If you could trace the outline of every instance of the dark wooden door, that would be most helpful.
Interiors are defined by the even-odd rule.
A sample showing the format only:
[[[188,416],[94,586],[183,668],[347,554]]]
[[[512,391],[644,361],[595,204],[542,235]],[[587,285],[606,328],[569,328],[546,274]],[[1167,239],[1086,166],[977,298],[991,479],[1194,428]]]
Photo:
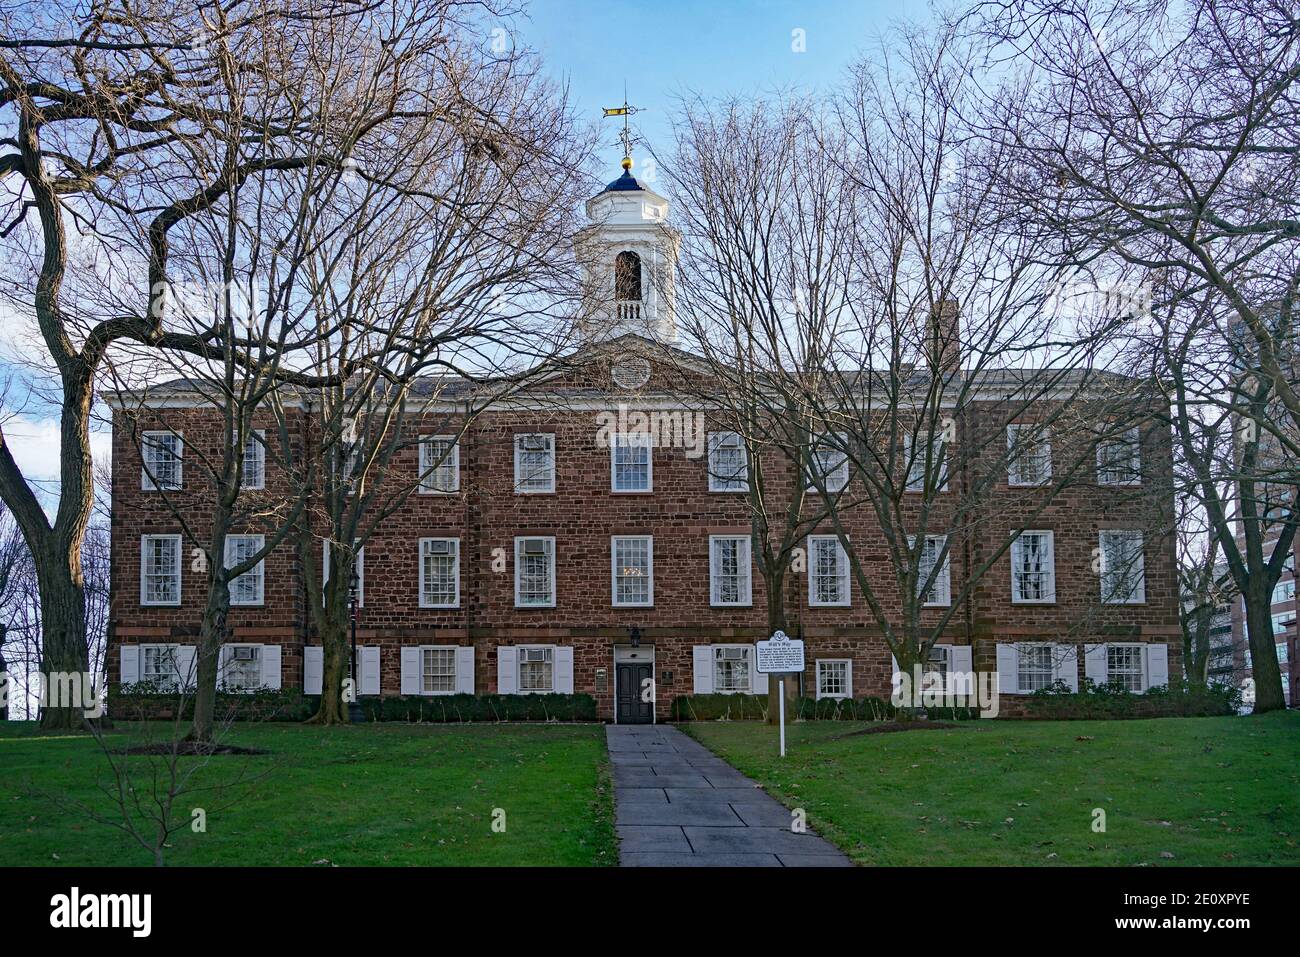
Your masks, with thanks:
[[[653,675],[653,666],[647,662],[630,662],[616,664],[616,698],[617,720],[618,724],[647,724],[654,722],[653,701],[643,701],[643,687],[647,686]]]

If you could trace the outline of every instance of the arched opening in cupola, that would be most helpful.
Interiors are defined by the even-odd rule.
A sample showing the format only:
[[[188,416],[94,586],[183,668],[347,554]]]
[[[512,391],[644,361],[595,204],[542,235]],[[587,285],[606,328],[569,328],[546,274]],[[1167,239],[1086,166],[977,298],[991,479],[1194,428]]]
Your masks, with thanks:
[[[616,255],[615,266],[615,299],[620,302],[641,302],[642,295],[641,259],[637,253],[626,250]]]

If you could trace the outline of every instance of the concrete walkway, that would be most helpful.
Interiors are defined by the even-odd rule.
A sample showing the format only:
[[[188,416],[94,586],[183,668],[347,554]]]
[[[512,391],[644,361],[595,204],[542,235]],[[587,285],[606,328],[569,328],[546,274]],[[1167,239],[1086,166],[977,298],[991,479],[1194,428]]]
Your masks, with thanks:
[[[606,728],[615,786],[616,816],[621,866],[788,866],[852,866],[847,856],[813,833],[798,834],[791,831],[792,813],[749,779],[704,747],[675,728],[662,725],[611,725]]]

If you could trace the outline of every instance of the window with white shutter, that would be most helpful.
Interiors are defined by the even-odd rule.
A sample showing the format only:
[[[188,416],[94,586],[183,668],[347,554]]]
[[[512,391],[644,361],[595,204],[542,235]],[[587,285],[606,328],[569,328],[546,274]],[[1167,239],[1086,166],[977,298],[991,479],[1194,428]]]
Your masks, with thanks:
[[[146,535],[141,538],[141,604],[148,606],[180,605],[181,600],[181,568],[180,563],[181,535]]]
[[[653,538],[649,536],[612,536],[611,544],[612,604],[617,607],[648,607],[653,605]]]
[[[263,646],[254,644],[228,644],[223,647],[222,665],[220,679],[226,689],[236,691],[254,690],[263,687]]]
[[[1054,582],[1054,559],[1053,532],[1046,530],[1027,530],[1020,533],[1011,547],[1012,581],[1012,600],[1016,603],[1049,603],[1055,601]]]
[[[142,461],[142,490],[149,491],[161,490],[168,491],[182,489],[183,439],[179,433],[151,431],[142,433],[141,447]]]
[[[516,537],[515,542],[516,576],[515,583],[515,607],[554,607],[556,603],[555,570],[555,537]]]
[[[420,540],[420,606],[426,608],[453,608],[459,606],[459,538],[425,538]]]
[[[751,575],[750,538],[746,536],[710,536],[710,584],[711,606],[751,606]]]
[[[553,693],[555,689],[555,650],[553,646],[517,646],[518,670],[518,688],[520,693]]]
[[[180,677],[178,668],[179,644],[147,644],[140,646],[140,680],[151,685],[156,690],[163,692],[173,692],[178,690]]]
[[[421,653],[421,693],[430,695],[456,693],[456,646],[425,646],[420,649]]]
[[[1019,643],[1016,647],[1018,655],[1018,692],[1027,694],[1048,687],[1053,684],[1055,672],[1053,656],[1053,646],[1049,643]]]
[[[264,601],[264,559],[242,574],[232,579],[229,584],[231,606],[261,605]],[[227,569],[233,568],[249,560],[264,548],[265,540],[263,535],[231,535],[226,538],[225,553],[225,565]]]
[[[534,494],[555,492],[555,435],[551,433],[521,433],[514,436],[514,481],[516,494]]]
[[[713,689],[714,693],[739,693],[748,694],[751,690],[751,656],[753,652],[753,645],[712,645],[714,662]]]
[[[1107,681],[1122,686],[1125,690],[1135,693],[1142,693],[1146,687],[1144,672],[1144,647],[1140,644],[1107,643],[1106,650]]]
[[[848,606],[850,602],[850,573],[848,557],[838,537],[833,535],[815,535],[808,538],[809,605],[814,606]]]
[[[1109,529],[1100,531],[1101,587],[1102,602],[1109,604],[1139,604],[1145,601],[1143,533],[1139,530],[1117,530]]]
[[[708,452],[709,492],[748,492],[747,455],[745,445],[740,435],[734,432],[716,432],[708,434]]]
[[[459,446],[455,436],[446,435],[421,436],[419,443],[420,492],[428,494],[447,494],[459,491]]]

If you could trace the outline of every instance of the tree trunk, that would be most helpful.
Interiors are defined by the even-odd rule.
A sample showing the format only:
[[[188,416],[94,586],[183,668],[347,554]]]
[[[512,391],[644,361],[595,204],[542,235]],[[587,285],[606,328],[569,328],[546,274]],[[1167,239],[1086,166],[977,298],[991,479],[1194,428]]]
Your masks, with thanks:
[[[767,612],[768,638],[777,631],[786,631],[788,626],[785,609],[784,594],[784,568],[780,573],[772,575],[767,582]],[[786,680],[786,702],[792,702],[797,692],[797,675],[785,674],[768,674],[768,705],[766,719],[767,725],[778,725],[779,719],[781,681]]]
[[[1255,691],[1255,703],[1253,713],[1259,714],[1275,710],[1286,709],[1271,614],[1271,589],[1265,589],[1252,581],[1243,596],[1245,603],[1248,646],[1251,652]]]
[[[350,720],[346,704],[343,699],[343,682],[346,675],[350,653],[346,621],[343,616],[329,615],[327,626],[322,630],[323,660],[322,693],[318,710],[312,721],[324,725],[347,724]]]
[[[42,643],[41,668],[47,692],[64,685],[53,677],[60,674],[74,674],[82,676],[82,681],[91,679],[86,630],[84,584],[80,576],[80,563],[76,550],[71,556],[42,555],[37,566],[42,615]],[[83,702],[67,701],[51,701],[41,709],[40,725],[43,730],[81,730],[85,724],[85,708]]]
[[[229,586],[222,575],[210,573],[208,602],[201,622],[197,655],[196,685],[193,722],[188,740],[208,744],[213,741],[215,708],[220,664],[220,650],[225,636],[229,609]]]

